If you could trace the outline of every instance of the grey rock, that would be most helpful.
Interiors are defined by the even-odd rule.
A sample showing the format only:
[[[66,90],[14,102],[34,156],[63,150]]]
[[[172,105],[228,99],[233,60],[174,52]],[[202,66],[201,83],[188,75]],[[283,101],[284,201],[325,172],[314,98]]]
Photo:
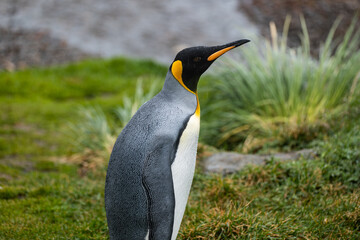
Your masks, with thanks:
[[[301,158],[302,157],[306,159],[313,159],[315,158],[317,154],[315,150],[313,149],[304,149],[298,151],[286,153],[278,153],[270,155],[263,155],[268,158],[266,159],[271,159],[271,157],[283,161],[292,160],[296,160]]]
[[[281,161],[296,160],[302,157],[309,159],[314,159],[317,155],[315,150],[311,149],[303,149],[303,150],[287,153],[280,153],[264,155],[248,154],[242,154],[234,152],[224,152],[216,153],[209,157],[205,159],[204,164],[204,171],[207,173],[215,173],[228,174],[236,172],[249,165],[264,165],[265,163],[273,158],[277,159]]]

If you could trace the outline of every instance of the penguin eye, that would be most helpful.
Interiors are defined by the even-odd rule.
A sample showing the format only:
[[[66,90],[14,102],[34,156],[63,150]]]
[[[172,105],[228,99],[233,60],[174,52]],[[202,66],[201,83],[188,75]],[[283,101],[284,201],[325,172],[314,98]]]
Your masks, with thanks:
[[[201,61],[201,57],[196,57],[192,60],[195,62],[200,62]]]

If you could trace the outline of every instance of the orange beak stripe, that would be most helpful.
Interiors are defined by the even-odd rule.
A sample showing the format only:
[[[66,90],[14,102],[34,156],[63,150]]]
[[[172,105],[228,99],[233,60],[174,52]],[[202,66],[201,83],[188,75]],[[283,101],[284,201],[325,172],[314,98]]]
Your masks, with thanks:
[[[207,60],[210,61],[212,61],[216,59],[221,56],[221,55],[234,48],[236,46],[232,46],[225,48],[216,52],[209,56]]]

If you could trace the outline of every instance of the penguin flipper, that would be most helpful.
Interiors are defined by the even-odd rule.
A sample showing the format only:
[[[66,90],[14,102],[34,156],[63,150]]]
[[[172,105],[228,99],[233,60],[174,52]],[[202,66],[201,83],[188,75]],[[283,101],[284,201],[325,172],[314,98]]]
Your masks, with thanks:
[[[173,228],[174,217],[175,199],[171,168],[171,157],[173,153],[173,145],[164,140],[156,145],[147,155],[143,171],[143,176],[142,181],[147,195],[148,203],[149,238],[150,239],[171,239]]]

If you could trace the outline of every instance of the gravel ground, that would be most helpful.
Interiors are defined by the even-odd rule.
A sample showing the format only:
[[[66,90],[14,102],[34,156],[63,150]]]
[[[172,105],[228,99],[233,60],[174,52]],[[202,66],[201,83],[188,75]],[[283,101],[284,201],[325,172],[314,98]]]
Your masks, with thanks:
[[[63,42],[72,49],[77,49],[81,53],[110,57],[118,55],[125,55],[133,57],[152,58],[162,62],[167,63],[172,60],[177,51],[187,46],[220,44],[257,34],[259,29],[249,21],[242,11],[238,11],[238,0],[226,0],[222,1],[212,0],[193,1],[189,0],[178,1],[172,0],[167,1],[153,0],[144,1],[138,0],[109,0],[105,1],[91,0],[1,0],[0,5],[0,26],[20,38],[24,37],[28,33],[34,32],[35,36],[39,32],[49,35],[48,39]],[[21,32],[25,34],[16,35]],[[2,34],[0,38],[4,38]]]
[[[12,71],[16,69],[22,69],[33,66],[42,66],[57,65],[80,60],[86,58],[95,57],[94,55],[90,55],[68,45],[66,41],[53,38],[47,32],[33,31],[27,31],[21,30],[13,31],[6,29],[0,28],[0,69],[4,69],[8,71]]]

